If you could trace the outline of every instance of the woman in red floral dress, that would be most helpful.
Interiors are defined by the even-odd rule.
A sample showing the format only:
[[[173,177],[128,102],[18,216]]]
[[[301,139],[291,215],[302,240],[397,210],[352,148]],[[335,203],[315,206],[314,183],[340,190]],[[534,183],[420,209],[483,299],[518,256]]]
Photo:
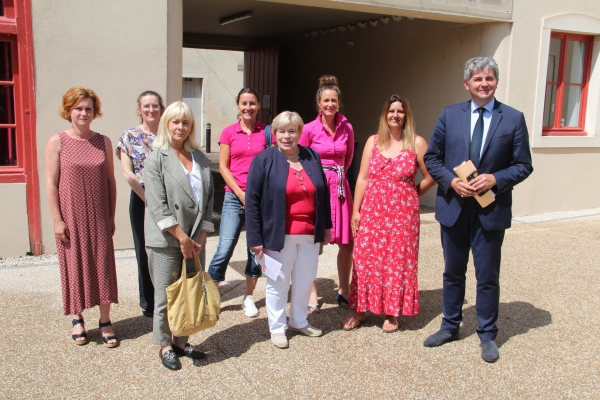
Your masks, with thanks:
[[[377,134],[369,138],[364,149],[355,190],[352,228],[355,240],[353,261],[354,265],[350,290],[350,308],[357,311],[343,322],[343,329],[348,330],[356,329],[364,320],[366,311],[386,315],[383,332],[394,332],[398,330],[397,316],[410,316],[418,314],[418,296],[417,273],[420,220],[419,196],[431,189],[435,183],[428,173],[422,158],[427,149],[426,141],[414,133],[413,117],[408,101],[401,96],[393,95],[384,103]],[[415,187],[417,169],[421,171],[424,179]]]

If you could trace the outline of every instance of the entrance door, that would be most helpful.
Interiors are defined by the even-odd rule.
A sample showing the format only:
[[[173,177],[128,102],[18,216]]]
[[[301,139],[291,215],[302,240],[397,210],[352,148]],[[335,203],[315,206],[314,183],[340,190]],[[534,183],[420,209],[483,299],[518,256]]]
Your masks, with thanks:
[[[195,119],[196,137],[197,142],[201,147],[205,147],[205,134],[202,116],[202,88],[203,78],[189,78],[183,77],[182,97],[182,101],[188,105],[192,111]]]
[[[262,104],[262,116],[261,121],[266,124],[270,124],[272,120],[277,114],[278,71],[278,60],[279,50],[277,45],[270,45],[252,49],[245,52],[245,58],[244,63],[245,73],[244,86],[253,88],[259,91],[262,96],[261,102]]]

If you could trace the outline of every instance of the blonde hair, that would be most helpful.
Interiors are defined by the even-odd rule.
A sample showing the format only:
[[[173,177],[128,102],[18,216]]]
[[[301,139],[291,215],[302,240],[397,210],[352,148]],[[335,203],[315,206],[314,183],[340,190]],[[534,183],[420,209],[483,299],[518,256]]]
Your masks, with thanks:
[[[415,135],[415,129],[413,115],[408,100],[398,95],[395,94],[385,101],[380,117],[379,126],[377,133],[377,145],[379,149],[383,151],[390,147],[391,143],[391,134],[387,120],[387,115],[390,108],[393,103],[398,102],[402,104],[405,115],[404,125],[402,131],[402,150],[411,149],[414,153],[415,149],[414,139]]]
[[[291,123],[302,136],[302,128],[304,128],[304,122],[298,113],[293,111],[284,111],[275,117],[271,123],[271,128],[274,134],[279,130],[284,128]]]
[[[164,111],[160,120],[156,137],[153,142],[153,148],[161,150],[166,150],[171,147],[171,136],[169,132],[169,122],[175,119],[179,119],[183,117],[190,121],[191,125],[189,136],[187,138],[184,143],[185,150],[190,151],[200,149],[195,139],[195,122],[193,114],[189,107],[184,102],[178,101],[169,105]]]
[[[67,90],[67,92],[63,95],[61,107],[59,109],[59,113],[62,118],[66,120],[71,121],[70,113],[72,108],[81,100],[85,98],[92,100],[94,113],[93,118],[94,119],[102,116],[100,99],[93,90],[85,87],[75,86]]]

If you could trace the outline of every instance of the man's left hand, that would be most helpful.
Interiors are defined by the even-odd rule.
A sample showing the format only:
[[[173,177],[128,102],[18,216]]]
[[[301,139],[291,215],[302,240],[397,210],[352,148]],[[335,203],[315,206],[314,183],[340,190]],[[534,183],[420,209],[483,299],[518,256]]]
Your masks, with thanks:
[[[497,185],[496,179],[493,174],[481,174],[477,177],[469,182],[469,186],[476,190],[478,194],[490,189]]]

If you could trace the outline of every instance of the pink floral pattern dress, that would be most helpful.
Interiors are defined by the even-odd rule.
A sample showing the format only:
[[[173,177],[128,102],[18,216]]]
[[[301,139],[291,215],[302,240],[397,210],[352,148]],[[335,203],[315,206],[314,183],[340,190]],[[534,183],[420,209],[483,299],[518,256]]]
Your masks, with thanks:
[[[392,316],[410,316],[418,314],[418,289],[417,278],[420,220],[420,206],[415,184],[417,169],[417,156],[409,148],[394,158],[386,158],[379,152],[376,136],[368,169],[368,182],[361,208],[361,219],[355,242],[353,259],[354,265],[350,290],[350,307],[358,312],[370,311],[376,314],[382,313]]]

